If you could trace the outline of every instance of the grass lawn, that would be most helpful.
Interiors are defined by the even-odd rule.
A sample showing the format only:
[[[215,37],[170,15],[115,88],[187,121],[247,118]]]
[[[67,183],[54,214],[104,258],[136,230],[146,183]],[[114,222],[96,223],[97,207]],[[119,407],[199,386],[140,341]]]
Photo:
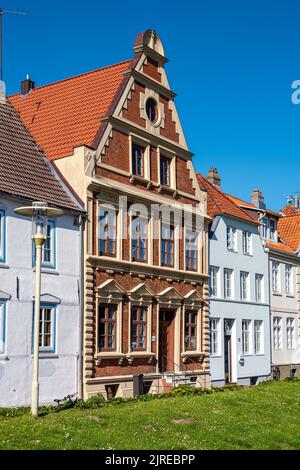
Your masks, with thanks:
[[[0,449],[147,449],[151,450],[168,449],[183,450],[206,449],[300,449],[300,380],[292,382],[276,382],[251,388],[208,395],[169,398],[144,402],[135,402],[89,410],[76,408],[49,414],[34,420],[29,414],[13,417],[0,417]]]

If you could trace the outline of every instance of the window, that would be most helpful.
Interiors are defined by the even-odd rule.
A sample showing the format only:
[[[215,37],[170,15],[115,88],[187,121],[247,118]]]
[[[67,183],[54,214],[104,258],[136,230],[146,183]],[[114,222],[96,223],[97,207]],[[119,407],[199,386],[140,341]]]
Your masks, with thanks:
[[[295,319],[293,318],[287,318],[287,348],[288,350],[292,350],[295,349]]]
[[[267,239],[268,237],[268,220],[267,218],[263,218],[261,223],[262,223],[261,227],[261,231],[262,237],[263,239]]]
[[[241,271],[240,274],[240,292],[241,300],[249,300],[249,274],[250,273]]]
[[[274,317],[273,320],[273,344],[274,350],[281,350],[282,348],[282,322],[280,317]]]
[[[191,230],[186,230],[185,248],[186,270],[192,271],[196,271],[197,269],[197,245],[198,237],[196,232]]]
[[[144,148],[135,144],[132,144],[132,174],[135,175],[140,176],[142,177],[144,173]]]
[[[140,216],[132,218],[131,229],[131,256],[133,261],[137,261],[144,262],[147,260],[147,249],[148,227],[148,221]]]
[[[56,234],[55,221],[48,220],[47,227],[46,238],[43,244],[42,249],[42,267],[47,268],[56,268],[56,252],[55,254],[56,246]],[[36,249],[33,241],[33,267],[36,263]]]
[[[146,350],[147,346],[147,307],[133,307],[131,313],[131,347],[132,351],[141,351]]]
[[[217,318],[214,318],[210,319],[210,352],[212,356],[215,356],[220,354],[220,320]]]
[[[98,310],[98,351],[116,351],[116,333],[117,311],[117,306],[112,304],[105,305],[99,305]]]
[[[231,251],[236,251],[236,238],[237,232],[236,234],[236,229],[230,226],[227,226],[227,249]]]
[[[6,331],[6,302],[2,300],[0,300],[0,354],[1,354],[5,353],[5,349]]]
[[[173,226],[169,226],[163,223],[162,222],[161,237],[161,264],[162,266],[166,266],[173,267],[174,265],[174,228]]]
[[[219,295],[219,269],[220,268],[211,266],[209,269],[210,283],[210,296],[213,297],[218,297]]]
[[[224,269],[224,297],[228,299],[234,298],[233,297],[233,285],[232,287],[233,281],[233,270],[229,269]]]
[[[5,246],[6,244],[6,218],[5,211],[4,209],[0,209],[0,262],[5,262],[6,260]]]
[[[197,312],[193,311],[186,310],[185,313],[185,338],[184,340],[185,350],[196,350],[197,346]]]
[[[273,292],[278,293],[280,292],[280,269],[279,262],[275,261],[272,261],[272,286]]]
[[[157,110],[157,106],[156,102],[153,98],[149,98],[146,102],[146,112],[147,116],[151,123],[155,123],[157,120],[158,114]]]
[[[250,354],[251,349],[251,345],[250,340],[251,342],[251,336],[250,332],[251,322],[250,320],[242,320],[242,350],[243,354]]]
[[[275,240],[276,229],[276,225],[275,220],[271,219],[269,221],[270,240]]]
[[[104,207],[100,207],[99,218],[99,236],[98,245],[99,255],[112,256],[116,256],[116,212],[112,209],[107,209]]]
[[[55,351],[55,338],[56,306],[48,305],[44,304],[46,305],[41,305],[40,312],[39,337],[39,347],[40,351],[53,352]]]
[[[170,186],[170,159],[166,157],[162,156],[160,156],[160,182],[161,184],[166,186]]]
[[[285,290],[286,294],[288,294],[292,295],[293,293],[293,266],[288,264],[286,264],[285,267]]]
[[[255,350],[255,354],[262,354],[263,350],[262,337],[262,330],[263,322],[259,320],[255,320],[254,323],[254,340]]]
[[[263,292],[264,286],[263,284],[264,280],[264,276],[260,274],[255,274],[255,286],[256,298],[256,302],[259,303],[263,302],[264,296]]]
[[[243,253],[247,255],[250,255],[251,253],[251,233],[247,231],[243,231]]]

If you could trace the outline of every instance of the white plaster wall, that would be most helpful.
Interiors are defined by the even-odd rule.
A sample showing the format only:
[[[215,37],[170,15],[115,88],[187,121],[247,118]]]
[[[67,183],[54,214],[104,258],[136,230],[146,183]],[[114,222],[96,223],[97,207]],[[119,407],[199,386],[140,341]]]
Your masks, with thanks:
[[[0,207],[6,209],[7,250],[6,265],[0,264],[0,290],[11,295],[11,299],[6,302],[6,341],[4,354],[0,354],[0,406],[12,406],[30,403],[31,397],[32,365],[32,338],[33,300],[35,285],[35,274],[32,263],[31,221],[13,213],[15,208],[29,203],[1,198]],[[78,331],[79,321],[79,302],[78,287],[80,266],[79,261],[79,232],[78,227],[73,225],[74,215],[66,215],[56,220],[56,270],[43,270],[41,292],[61,299],[56,312],[56,353],[41,353],[39,362],[40,368],[40,403],[51,403],[56,398],[61,398],[68,394],[74,394],[77,390],[77,370],[79,335]],[[19,280],[19,298],[17,298],[17,276]]]
[[[218,299],[210,298],[210,318],[220,318],[220,353],[219,357],[211,356],[211,378],[213,382],[220,384],[224,383],[224,319],[231,319],[235,321],[232,334],[233,364],[236,369],[236,380],[241,383],[250,383],[250,377],[260,377],[263,381],[270,373],[271,356],[270,333],[269,281],[268,262],[268,256],[265,252],[256,226],[246,222],[223,216],[215,219],[210,235],[209,246],[209,265],[220,267],[220,279],[219,284],[220,290]],[[263,320],[263,353],[255,355],[253,349],[250,355],[242,355],[242,319],[252,320],[252,325],[254,329],[254,320]],[[229,300],[224,299],[224,268],[234,269],[234,298]],[[240,271],[250,272],[250,297],[248,302],[240,300]],[[237,229],[237,252],[227,251],[226,234],[227,223]],[[257,304],[255,298],[255,274],[262,274],[264,278],[264,302]],[[242,230],[246,230],[252,233],[252,255],[244,255],[242,245]],[[252,328],[252,344],[254,349],[254,332]],[[239,363],[240,359],[244,359],[244,366]]]

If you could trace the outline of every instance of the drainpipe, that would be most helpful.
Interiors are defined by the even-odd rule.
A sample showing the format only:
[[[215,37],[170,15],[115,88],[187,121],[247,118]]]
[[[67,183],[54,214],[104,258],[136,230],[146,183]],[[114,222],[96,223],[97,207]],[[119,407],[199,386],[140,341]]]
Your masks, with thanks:
[[[78,398],[81,399],[83,398],[83,334],[84,312],[84,234],[83,230],[84,220],[83,215],[79,215],[79,258],[80,262],[79,266],[80,270],[79,279],[79,301],[80,305],[79,320],[79,336],[78,366]]]
[[[264,247],[265,252],[267,253],[268,259],[268,267],[269,287],[269,329],[270,339],[269,343],[270,349],[270,376],[272,372],[272,358],[273,354],[272,345],[272,318],[271,305],[272,291],[271,286],[272,278],[270,277],[271,275],[270,266],[269,249]]]

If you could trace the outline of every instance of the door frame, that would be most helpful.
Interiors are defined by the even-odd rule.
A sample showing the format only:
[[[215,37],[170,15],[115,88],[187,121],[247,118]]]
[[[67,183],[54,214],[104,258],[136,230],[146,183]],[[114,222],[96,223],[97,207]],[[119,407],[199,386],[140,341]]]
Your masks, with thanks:
[[[160,373],[160,330],[160,314],[164,311],[170,311],[174,313],[174,349],[173,353],[174,371],[177,374],[180,370],[180,362],[181,358],[180,354],[181,348],[180,337],[180,325],[181,311],[181,307],[175,305],[173,308],[169,306],[171,305],[158,304],[157,309],[158,307],[157,314],[157,359],[156,370],[159,375]]]

